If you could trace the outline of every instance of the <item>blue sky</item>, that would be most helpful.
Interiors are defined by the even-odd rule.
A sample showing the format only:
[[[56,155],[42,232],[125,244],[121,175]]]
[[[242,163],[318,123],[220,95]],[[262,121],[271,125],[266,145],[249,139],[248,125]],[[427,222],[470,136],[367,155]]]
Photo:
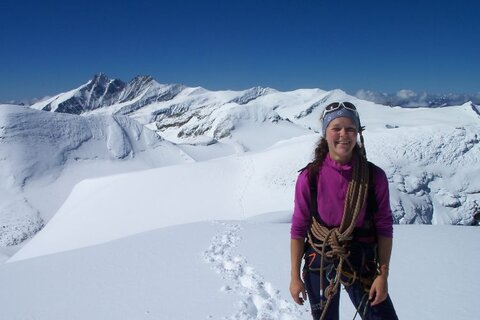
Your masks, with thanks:
[[[301,88],[342,89],[352,94],[361,89],[390,92],[406,89],[436,93],[480,93],[480,43],[479,2],[467,0],[448,1],[440,0],[365,1],[353,0],[239,0],[103,1],[21,1],[3,0],[0,4],[0,101],[39,97],[55,94],[78,87],[100,72],[127,82],[136,75],[152,75],[159,83],[182,83],[189,86],[202,86],[210,90],[229,89],[244,89],[254,86],[268,86],[280,90]]]

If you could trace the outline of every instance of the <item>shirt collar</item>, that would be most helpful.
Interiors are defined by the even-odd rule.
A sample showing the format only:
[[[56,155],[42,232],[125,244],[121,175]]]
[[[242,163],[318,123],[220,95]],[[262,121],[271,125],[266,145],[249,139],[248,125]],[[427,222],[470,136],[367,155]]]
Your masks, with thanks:
[[[355,156],[353,156],[351,160],[347,163],[343,164],[339,163],[332,159],[331,158],[329,154],[327,152],[327,155],[325,159],[325,163],[329,166],[333,168],[338,171],[351,171],[353,167],[353,164],[355,160]]]

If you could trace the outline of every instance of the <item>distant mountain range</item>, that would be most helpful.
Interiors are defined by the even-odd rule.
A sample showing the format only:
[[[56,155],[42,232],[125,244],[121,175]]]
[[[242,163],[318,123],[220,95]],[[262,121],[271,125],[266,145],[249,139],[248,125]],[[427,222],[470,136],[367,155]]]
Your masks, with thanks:
[[[266,122],[275,123],[280,121],[285,122],[287,126],[297,128],[298,126],[291,123],[288,116],[300,119],[308,115],[315,109],[328,100],[332,93],[338,92],[343,96],[348,96],[341,90],[328,92],[317,89],[300,89],[296,95],[300,100],[290,100],[283,105],[273,106],[269,103],[263,103],[260,107],[253,109],[249,106],[261,98],[270,95],[276,95],[288,97],[290,93],[284,93],[270,88],[256,87],[241,91],[210,91],[200,87],[193,88],[178,84],[160,84],[149,76],[139,76],[126,83],[117,79],[111,79],[101,73],[80,87],[33,104],[31,108],[39,110],[80,115],[98,114],[105,115],[126,115],[151,128],[159,130],[162,136],[174,142],[193,142],[212,143],[211,139],[216,140],[230,136],[233,129],[239,126],[240,122]],[[306,110],[302,110],[297,114],[279,114],[275,109],[293,105],[305,106]],[[309,93],[304,97],[305,92]]]
[[[42,110],[78,114],[104,106],[132,101],[149,91],[148,98],[131,108],[139,108],[143,105],[157,101],[165,101],[173,97],[187,87],[177,84],[161,85],[150,76],[137,76],[127,83],[118,79],[111,79],[103,73],[99,73],[84,85],[69,92],[51,97],[18,101],[9,101],[4,103],[29,106],[42,106]],[[390,106],[398,106],[411,108],[422,107],[440,107],[460,105],[470,101],[476,104],[480,104],[480,92],[474,93],[460,93],[434,94],[426,92],[417,92],[404,89],[394,93],[388,93],[369,90],[360,90],[352,95],[360,99]],[[264,90],[274,90],[260,87],[256,87],[251,90],[253,94],[252,98],[255,98],[255,93],[260,93]]]
[[[385,105],[406,107],[410,108],[425,107],[432,107],[432,108],[449,106],[460,105],[470,101],[475,104],[480,104],[480,92],[473,94],[460,94],[456,93],[440,94],[432,94],[425,92],[418,93],[411,90],[401,90],[393,94],[366,90],[359,90],[355,95],[357,98]]]
[[[109,79],[105,74],[100,73],[85,84],[68,92],[59,94],[46,100],[35,103],[31,107],[35,109],[74,114],[80,114],[103,107],[107,107],[116,104],[123,104],[125,107],[115,113],[119,114],[127,114],[153,102],[165,101],[171,99],[185,88],[183,85],[162,85],[158,83],[150,76],[140,76],[136,77],[127,83],[117,79]]]

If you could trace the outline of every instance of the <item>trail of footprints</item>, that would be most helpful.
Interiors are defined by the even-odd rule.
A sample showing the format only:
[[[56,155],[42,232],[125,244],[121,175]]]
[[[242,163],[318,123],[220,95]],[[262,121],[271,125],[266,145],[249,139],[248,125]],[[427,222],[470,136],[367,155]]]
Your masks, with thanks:
[[[301,314],[305,312],[293,304],[288,302],[280,297],[279,291],[274,288],[270,283],[263,280],[262,276],[257,273],[254,269],[248,265],[244,257],[233,254],[232,250],[241,239],[239,235],[240,227],[238,224],[221,223],[225,229],[223,233],[215,236],[210,246],[204,253],[204,258],[223,279],[228,280],[230,284],[222,287],[221,290],[227,293],[239,294],[241,300],[238,306],[237,312],[233,315],[223,319],[234,320],[244,320],[248,319],[269,320],[297,320]]]

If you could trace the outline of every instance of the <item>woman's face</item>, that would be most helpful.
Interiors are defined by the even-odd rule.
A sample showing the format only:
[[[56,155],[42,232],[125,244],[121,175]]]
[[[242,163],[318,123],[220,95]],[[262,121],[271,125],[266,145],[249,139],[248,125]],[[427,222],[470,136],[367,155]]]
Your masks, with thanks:
[[[346,117],[340,117],[331,121],[328,126],[326,130],[326,139],[328,144],[330,157],[335,161],[339,163],[346,163],[350,161],[352,157],[354,148],[356,143],[357,133],[357,129],[355,124],[350,118]]]

